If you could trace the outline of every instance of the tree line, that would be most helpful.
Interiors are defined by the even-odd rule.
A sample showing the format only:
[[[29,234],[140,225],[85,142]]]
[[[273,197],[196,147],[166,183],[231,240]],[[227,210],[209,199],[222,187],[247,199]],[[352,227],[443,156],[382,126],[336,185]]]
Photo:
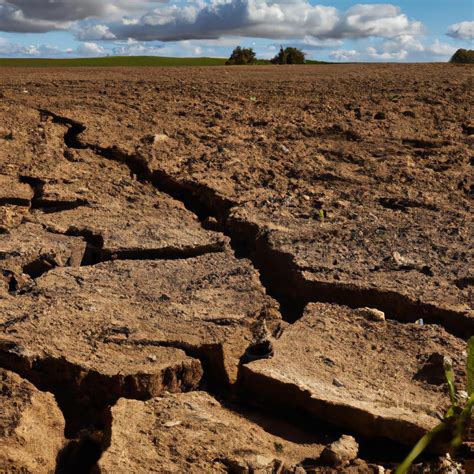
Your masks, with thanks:
[[[252,48],[243,48],[238,45],[233,51],[226,63],[228,65],[239,65],[254,64],[258,62],[269,62],[273,64],[304,64],[306,60],[304,52],[297,48],[291,47],[287,47],[285,48],[281,47],[277,55],[269,61],[258,60],[255,53]]]

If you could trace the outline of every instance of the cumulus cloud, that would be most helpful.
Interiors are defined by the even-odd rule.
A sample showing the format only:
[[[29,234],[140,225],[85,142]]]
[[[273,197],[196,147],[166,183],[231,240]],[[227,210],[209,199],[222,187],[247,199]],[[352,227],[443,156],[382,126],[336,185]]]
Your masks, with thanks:
[[[78,55],[83,56],[102,56],[106,54],[106,50],[101,46],[95,43],[91,42],[85,42],[78,46],[77,51],[76,51]]]
[[[279,39],[301,39],[311,37],[319,40],[353,38],[364,38],[374,36],[388,38],[404,34],[418,34],[422,29],[421,23],[411,20],[396,6],[389,4],[356,5],[343,12],[334,7],[311,3],[307,0],[191,0],[186,2],[142,0],[0,0],[0,30],[12,32],[44,32],[52,30],[75,28],[77,39],[84,41],[110,40],[131,38],[141,41],[172,41],[206,39],[215,39],[225,36],[249,37]],[[90,23],[95,20],[98,24]]]
[[[10,42],[7,38],[0,37],[0,55],[10,57],[33,57],[46,56],[53,57],[59,55],[63,53],[60,49],[54,46],[48,45],[22,45],[15,43]]]
[[[398,37],[382,43],[378,49],[372,46],[366,49],[366,54],[369,59],[379,61],[428,61],[445,60],[454,54],[456,48],[448,44],[440,42],[437,38],[430,44],[425,44],[417,37],[410,35],[402,35]]]
[[[409,20],[399,7],[389,4],[373,4],[367,5],[359,4],[348,9],[338,25],[332,33],[333,37],[344,38],[387,37],[395,37],[404,34],[418,34],[423,33],[423,26],[421,22]]]
[[[161,2],[142,0],[0,0],[0,30],[11,32],[44,32],[69,28],[76,22],[89,18],[98,18],[117,19],[129,13],[143,12],[152,5]]]
[[[0,37],[0,55],[4,57],[40,57],[57,58],[75,54],[75,51],[71,49],[62,49],[55,45],[41,44],[34,44],[26,45],[15,43],[4,37]]]
[[[277,39],[300,39],[306,37],[324,39],[363,38],[374,36],[390,38],[402,34],[417,34],[424,30],[420,22],[410,20],[398,7],[388,4],[355,5],[343,13],[334,7],[314,4],[306,0],[214,0],[209,3],[203,2],[190,3],[183,6],[175,5],[166,5],[156,8],[142,16],[138,22],[114,24],[109,27],[117,37],[124,38],[130,37],[143,41],[174,41],[186,39],[209,39],[229,35]]]
[[[329,56],[336,61],[340,61],[344,62],[349,61],[353,61],[359,58],[360,54],[357,50],[353,50],[339,49],[331,52]]]
[[[89,25],[84,27],[76,32],[76,36],[78,40],[85,41],[91,41],[116,39],[116,36],[112,33],[107,25],[99,24],[94,25]]]
[[[456,39],[462,40],[473,41],[474,39],[474,21],[465,21],[463,22],[457,23],[449,26],[448,30],[447,35],[452,37]]]

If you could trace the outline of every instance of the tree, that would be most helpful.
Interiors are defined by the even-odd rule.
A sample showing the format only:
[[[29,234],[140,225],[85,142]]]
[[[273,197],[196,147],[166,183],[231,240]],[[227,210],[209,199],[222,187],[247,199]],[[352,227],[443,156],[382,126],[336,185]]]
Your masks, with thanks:
[[[279,52],[271,61],[274,64],[286,64],[286,53],[282,46],[281,45]]]
[[[270,61],[274,64],[305,64],[305,53],[297,48],[292,47],[288,47],[284,49],[280,46],[280,52]]]
[[[449,62],[453,63],[470,64],[474,63],[474,50],[458,49],[454,54]]]
[[[226,65],[241,65],[250,64],[254,63],[256,59],[256,55],[252,48],[242,48],[238,45],[233,51],[229,59],[226,63]]]

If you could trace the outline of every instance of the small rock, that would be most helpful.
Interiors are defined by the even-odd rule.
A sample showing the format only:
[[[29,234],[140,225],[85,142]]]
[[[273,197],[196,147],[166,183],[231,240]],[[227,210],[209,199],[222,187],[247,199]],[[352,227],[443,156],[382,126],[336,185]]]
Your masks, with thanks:
[[[148,355],[147,358],[151,361],[155,362],[157,359],[156,355]]]
[[[405,256],[403,256],[398,252],[396,251],[392,253],[392,257],[395,264],[400,268],[406,268],[408,269],[417,267],[416,262],[415,262],[411,259]]]
[[[386,115],[385,112],[378,112],[374,115],[374,119],[379,120],[384,120],[386,119]]]
[[[355,439],[351,436],[347,435],[343,435],[340,439],[332,443],[323,450],[320,457],[320,461],[326,465],[337,466],[349,464],[353,460],[357,458],[359,446]]]
[[[449,453],[446,453],[445,456],[441,457],[439,461],[439,473],[444,474],[457,474],[463,472],[463,468],[462,465],[454,461],[451,457]]]
[[[373,321],[380,322],[385,321],[385,314],[384,312],[374,308],[364,307],[365,308],[361,308],[357,309],[357,313],[364,317]]]
[[[256,461],[252,463],[253,465],[252,467],[255,469],[260,469],[265,468],[273,464],[274,460],[275,459],[266,456],[260,455],[256,455],[255,460]]]
[[[219,112],[216,112],[214,115],[215,118],[218,119],[223,119],[223,115]]]
[[[285,145],[281,144],[280,143],[280,148],[283,153],[288,154],[290,153],[290,151]]]
[[[336,378],[334,378],[332,382],[334,386],[341,388],[345,387],[345,385],[340,381]]]
[[[414,112],[410,110],[406,110],[408,111],[403,111],[402,114],[407,117],[414,118],[416,118],[416,116],[415,112]]]
[[[169,140],[169,138],[167,135],[163,134],[157,134],[153,136],[153,144],[156,144],[161,143]]]
[[[182,423],[182,421],[180,420],[173,420],[171,421],[165,422],[163,426],[169,428],[181,425]]]
[[[456,401],[457,401],[459,406],[463,406],[467,403],[469,396],[468,392],[463,390],[458,390],[456,394]]]

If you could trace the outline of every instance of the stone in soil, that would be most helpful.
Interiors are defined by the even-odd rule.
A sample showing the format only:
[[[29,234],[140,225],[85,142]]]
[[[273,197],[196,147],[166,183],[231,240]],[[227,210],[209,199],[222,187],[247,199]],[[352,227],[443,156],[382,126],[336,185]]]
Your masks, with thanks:
[[[54,472],[56,465],[56,457],[65,444],[64,432],[65,424],[63,416],[52,394],[39,391],[33,385],[16,374],[0,368],[0,471],[5,473],[46,474]]]

